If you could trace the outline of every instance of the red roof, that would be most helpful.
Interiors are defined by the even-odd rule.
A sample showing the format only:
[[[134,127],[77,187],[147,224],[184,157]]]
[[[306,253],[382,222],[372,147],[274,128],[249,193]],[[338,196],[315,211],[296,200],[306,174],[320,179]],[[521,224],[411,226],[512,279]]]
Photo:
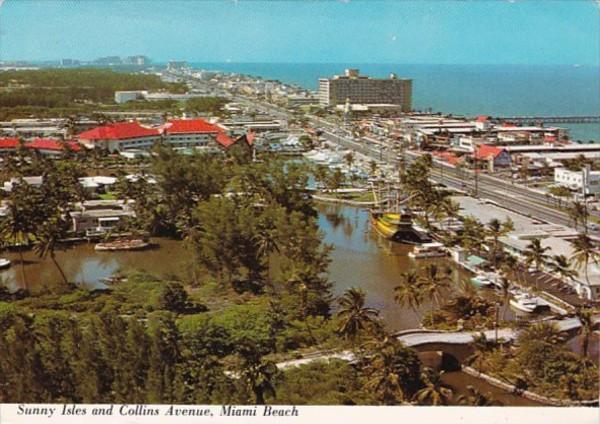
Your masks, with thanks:
[[[16,149],[18,145],[19,142],[17,138],[0,138],[0,149]]]
[[[201,119],[189,119],[187,120],[171,120],[161,127],[168,133],[174,134],[181,133],[218,133],[224,131],[219,127],[207,122]]]
[[[481,115],[477,117],[477,122],[487,122],[489,120],[489,116],[485,115]]]
[[[132,122],[120,122],[94,128],[79,134],[77,137],[84,140],[116,140],[133,138],[151,136],[156,136],[160,135],[160,131],[157,129],[144,127],[136,121]]]
[[[225,133],[223,132],[219,132],[216,137],[216,141],[224,147],[227,148],[234,144],[234,140]]]
[[[41,139],[39,138],[27,143],[26,142],[26,147],[32,149],[59,151],[63,150],[63,145],[61,142],[55,139]],[[72,141],[68,141],[64,143],[64,144],[69,146],[70,149],[74,151],[79,151],[81,147],[78,143]]]
[[[482,143],[476,151],[474,157],[477,159],[484,159],[495,158],[504,151],[504,149],[494,146],[487,145]]]

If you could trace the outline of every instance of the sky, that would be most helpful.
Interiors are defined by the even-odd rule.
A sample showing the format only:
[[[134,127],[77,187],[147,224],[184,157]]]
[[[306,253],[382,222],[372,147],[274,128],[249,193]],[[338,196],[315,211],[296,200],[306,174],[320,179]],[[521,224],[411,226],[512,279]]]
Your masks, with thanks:
[[[147,55],[155,62],[185,60],[192,62],[412,63],[457,64],[563,64],[600,65],[600,3],[592,0],[481,0],[395,1],[375,0],[237,1],[83,0],[0,0],[0,60],[53,60],[68,58],[87,60],[110,55],[126,56],[137,54]]]

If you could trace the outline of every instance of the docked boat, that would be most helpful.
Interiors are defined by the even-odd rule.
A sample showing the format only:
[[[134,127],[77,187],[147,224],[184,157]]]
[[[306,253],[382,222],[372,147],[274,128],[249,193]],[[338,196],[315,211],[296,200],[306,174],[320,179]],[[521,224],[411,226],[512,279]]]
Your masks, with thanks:
[[[433,242],[431,243],[425,243],[421,245],[416,245],[411,252],[408,253],[408,256],[414,259],[428,258],[443,257],[447,255],[446,249],[442,243]]]
[[[528,313],[532,313],[536,312],[540,308],[545,308],[549,305],[540,298],[531,294],[522,292],[516,294],[509,300],[509,304],[516,309],[522,312]]]
[[[0,258],[0,269],[4,269],[10,267],[11,265],[11,261],[8,259],[4,258]]]
[[[412,215],[408,213],[399,213],[371,210],[370,213],[371,221],[375,229],[382,235],[387,238],[392,240],[396,239],[399,233],[412,228]]]
[[[95,251],[112,251],[135,250],[141,250],[146,248],[151,244],[141,239],[133,239],[131,240],[116,240],[108,242],[99,243],[95,245]]]
[[[480,288],[491,288],[495,286],[495,283],[490,278],[485,275],[477,275],[470,280],[473,285]]]

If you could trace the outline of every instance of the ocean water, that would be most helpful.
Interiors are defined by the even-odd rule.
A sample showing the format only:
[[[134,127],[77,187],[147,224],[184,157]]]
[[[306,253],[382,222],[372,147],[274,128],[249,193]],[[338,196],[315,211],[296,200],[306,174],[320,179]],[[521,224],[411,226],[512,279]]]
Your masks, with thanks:
[[[347,68],[358,68],[362,74],[377,77],[386,77],[393,72],[401,78],[413,78],[413,107],[418,110],[431,110],[460,115],[474,116],[483,114],[496,116],[531,115],[543,116],[560,115],[600,115],[600,68],[592,66],[575,66],[559,65],[537,66],[513,65],[440,65],[388,64],[280,63],[193,63],[194,68],[247,74],[299,85],[316,91],[318,78],[341,74]],[[573,139],[585,142],[592,140],[600,143],[600,124],[560,124],[569,128]]]

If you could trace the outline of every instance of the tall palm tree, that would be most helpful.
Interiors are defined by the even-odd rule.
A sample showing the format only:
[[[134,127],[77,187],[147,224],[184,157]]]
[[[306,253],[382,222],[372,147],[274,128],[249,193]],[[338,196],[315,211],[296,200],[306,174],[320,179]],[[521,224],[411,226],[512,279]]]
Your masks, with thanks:
[[[415,383],[415,377],[418,382],[418,360],[410,360],[413,355],[396,340],[387,338],[378,344],[372,353],[367,359],[366,370],[367,380],[365,385],[365,389],[375,394],[383,405],[393,405],[406,402],[409,395],[410,386]]]
[[[581,337],[581,348],[583,357],[586,357],[588,352],[589,346],[589,341],[593,330],[592,309],[580,307],[575,310],[575,315],[581,324],[579,330],[579,334]]]
[[[264,360],[260,354],[254,348],[244,349],[239,352],[242,359],[240,366],[240,374],[243,380],[248,386],[254,395],[256,404],[261,405],[265,404],[265,395],[275,396],[275,391],[273,382],[279,371],[273,362]]]
[[[423,296],[422,287],[422,278],[413,270],[401,274],[401,284],[395,287],[394,288],[394,298],[397,303],[404,307],[406,306],[412,309],[416,317],[418,318],[417,308],[421,305]]]
[[[421,278],[421,289],[424,295],[428,296],[431,302],[431,306],[432,312],[434,307],[434,303],[439,306],[441,297],[444,290],[450,286],[452,270],[448,267],[441,271],[438,266],[434,264],[430,264],[425,269],[424,275]]]
[[[375,331],[380,329],[379,316],[379,311],[373,308],[365,307],[365,291],[355,288],[350,288],[337,300],[341,308],[336,316],[341,320],[337,331],[343,337],[351,340],[354,347],[356,339],[362,331],[367,330]]]
[[[548,258],[548,254],[546,252],[551,249],[548,246],[542,247],[540,239],[533,239],[527,247],[523,254],[525,258],[525,262],[528,268],[533,264],[538,273],[541,269],[541,268],[546,262]],[[536,275],[536,277],[536,290],[538,282]]]
[[[271,277],[271,253],[280,253],[280,242],[276,230],[265,228],[258,232],[254,238],[256,245],[256,252],[258,257],[266,261],[267,272],[267,276],[270,281]]]
[[[45,259],[48,255],[61,276],[64,283],[68,285],[68,280],[63,270],[57,261],[55,256],[55,252],[60,242],[66,235],[68,223],[59,215],[57,215],[47,220],[36,233],[36,243],[33,248],[37,255],[42,259]]]
[[[587,227],[588,213],[586,204],[578,201],[574,201],[568,210],[569,218],[573,225],[577,230],[579,224],[584,225],[584,232],[587,233]]]
[[[417,401],[419,405],[431,405],[435,406],[442,405],[448,405],[452,397],[453,392],[451,388],[442,382],[441,377],[443,375],[444,371],[437,372],[433,369],[426,367],[422,373],[421,378],[424,383],[424,387],[422,388],[414,395],[413,400]]]
[[[503,305],[503,311],[502,318],[505,319],[506,311],[508,306],[511,293],[510,292],[512,285],[512,281],[518,280],[518,261],[512,256],[506,255],[502,258],[502,262],[500,265],[500,271],[501,277],[497,284],[498,294],[502,301]]]
[[[589,272],[588,268],[590,262],[597,264],[600,259],[600,254],[596,250],[592,240],[585,234],[579,234],[577,238],[570,242],[574,250],[571,258],[577,266],[584,268],[584,272],[587,284],[590,285],[589,278]]]
[[[553,255],[551,261],[549,265],[552,271],[559,276],[562,280],[571,280],[578,276],[578,272],[572,268],[569,260],[565,255],[559,254],[561,255]]]
[[[492,263],[495,268],[497,265],[497,259],[499,252],[499,238],[507,233],[506,229],[504,228],[502,223],[496,217],[487,223],[486,232],[487,235],[492,238],[492,246],[490,254]]]

